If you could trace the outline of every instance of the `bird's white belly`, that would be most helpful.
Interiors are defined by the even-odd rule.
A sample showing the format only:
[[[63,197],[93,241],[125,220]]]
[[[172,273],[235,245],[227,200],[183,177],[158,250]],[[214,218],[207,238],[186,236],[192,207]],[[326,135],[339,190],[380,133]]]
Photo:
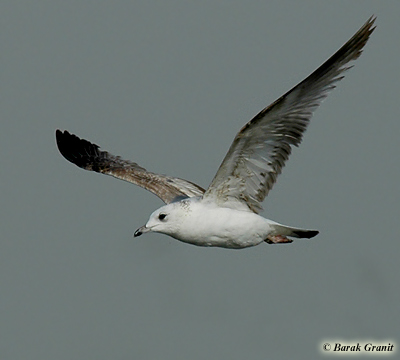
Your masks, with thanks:
[[[266,219],[252,212],[240,211],[227,208],[217,208],[204,210],[195,206],[185,218],[178,232],[172,236],[181,241],[201,246],[214,246],[230,248],[243,248],[257,245],[265,240],[271,230]]]

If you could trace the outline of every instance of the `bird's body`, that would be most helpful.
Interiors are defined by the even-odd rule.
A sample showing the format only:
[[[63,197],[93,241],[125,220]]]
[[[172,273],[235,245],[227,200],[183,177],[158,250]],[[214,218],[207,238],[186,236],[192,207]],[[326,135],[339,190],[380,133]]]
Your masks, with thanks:
[[[135,237],[147,232],[157,232],[166,234],[184,242],[200,246],[213,246],[238,249],[257,245],[263,242],[272,243],[289,243],[293,241],[287,237],[310,238],[318,234],[318,231],[291,227],[268,220],[259,215],[261,204],[274,184],[291,152],[293,146],[298,146],[314,111],[343,77],[343,73],[350,68],[347,64],[359,57],[374,28],[374,18],[370,18],[350,40],[314,72],[293,88],[259,113],[240,130],[210,185],[206,190],[192,182],[178,178],[150,172],[133,162],[124,160],[105,151],[101,151],[98,146],[65,131],[56,130],[57,145],[62,155],[76,165],[87,170],[103,173],[133,183],[150,191],[159,197],[167,204],[154,212],[146,224],[135,231]]]
[[[177,225],[170,228],[166,222],[167,227],[162,227],[162,232],[184,242],[200,246],[215,246],[229,248],[242,248],[257,245],[265,240],[272,229],[269,224],[268,220],[252,212],[221,207],[205,202],[200,198],[191,198],[167,205],[155,211],[154,218],[156,220],[159,213],[167,213],[170,218],[173,211],[178,219]],[[153,231],[157,231],[158,222],[153,220],[155,224]],[[145,227],[152,226],[153,222],[149,222]],[[173,219],[169,219],[169,223]],[[165,225],[160,221],[161,225]]]
[[[163,206],[151,214],[148,223],[136,231],[135,236],[148,232],[161,232],[181,241],[199,246],[218,247],[237,249],[254,246],[265,241],[271,243],[281,243],[292,242],[284,236],[305,237],[311,237],[316,235],[317,231],[291,228],[267,219],[249,210],[221,207],[200,197],[193,197]],[[277,234],[281,236],[276,238]]]

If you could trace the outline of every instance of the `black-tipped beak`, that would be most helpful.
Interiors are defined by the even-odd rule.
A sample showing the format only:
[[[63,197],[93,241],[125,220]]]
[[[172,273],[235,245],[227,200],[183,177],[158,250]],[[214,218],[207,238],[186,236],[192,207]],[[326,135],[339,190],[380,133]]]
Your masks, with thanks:
[[[134,234],[134,237],[138,237],[138,236],[142,235],[142,231],[139,229],[137,229]]]
[[[141,227],[136,230],[134,234],[134,237],[137,237],[143,234],[151,231],[151,228],[149,228],[144,225],[144,226]]]

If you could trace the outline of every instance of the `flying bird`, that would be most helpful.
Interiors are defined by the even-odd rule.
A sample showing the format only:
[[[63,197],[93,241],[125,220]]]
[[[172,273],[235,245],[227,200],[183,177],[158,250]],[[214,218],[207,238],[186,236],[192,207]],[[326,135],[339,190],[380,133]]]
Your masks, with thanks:
[[[340,49],[316,70],[296,86],[260,112],[239,131],[210,185],[206,190],[192,182],[179,178],[153,173],[131,161],[124,160],[105,151],[100,150],[99,146],[65,131],[56,130],[56,139],[59,151],[67,160],[84,169],[109,175],[135,184],[157,195],[166,205],[154,211],[145,225],[136,230],[134,237],[151,232],[163,233],[183,242],[200,246],[210,246],[237,249],[254,246],[264,242],[272,244],[281,243],[291,243],[293,238],[311,238],[317,235],[319,231],[286,226],[260,216],[261,204],[273,186],[291,152],[293,146],[298,146],[314,112],[329,93],[343,77],[344,72],[351,68],[348,63],[357,59],[374,29],[375,17],[371,17]]]

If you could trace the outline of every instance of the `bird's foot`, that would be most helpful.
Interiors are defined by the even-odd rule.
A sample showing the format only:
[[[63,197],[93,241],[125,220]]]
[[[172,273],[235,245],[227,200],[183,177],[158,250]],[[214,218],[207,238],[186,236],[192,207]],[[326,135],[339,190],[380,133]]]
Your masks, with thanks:
[[[294,241],[290,239],[289,239],[282,235],[268,235],[266,239],[264,240],[269,244],[274,244],[287,243],[291,243]]]

